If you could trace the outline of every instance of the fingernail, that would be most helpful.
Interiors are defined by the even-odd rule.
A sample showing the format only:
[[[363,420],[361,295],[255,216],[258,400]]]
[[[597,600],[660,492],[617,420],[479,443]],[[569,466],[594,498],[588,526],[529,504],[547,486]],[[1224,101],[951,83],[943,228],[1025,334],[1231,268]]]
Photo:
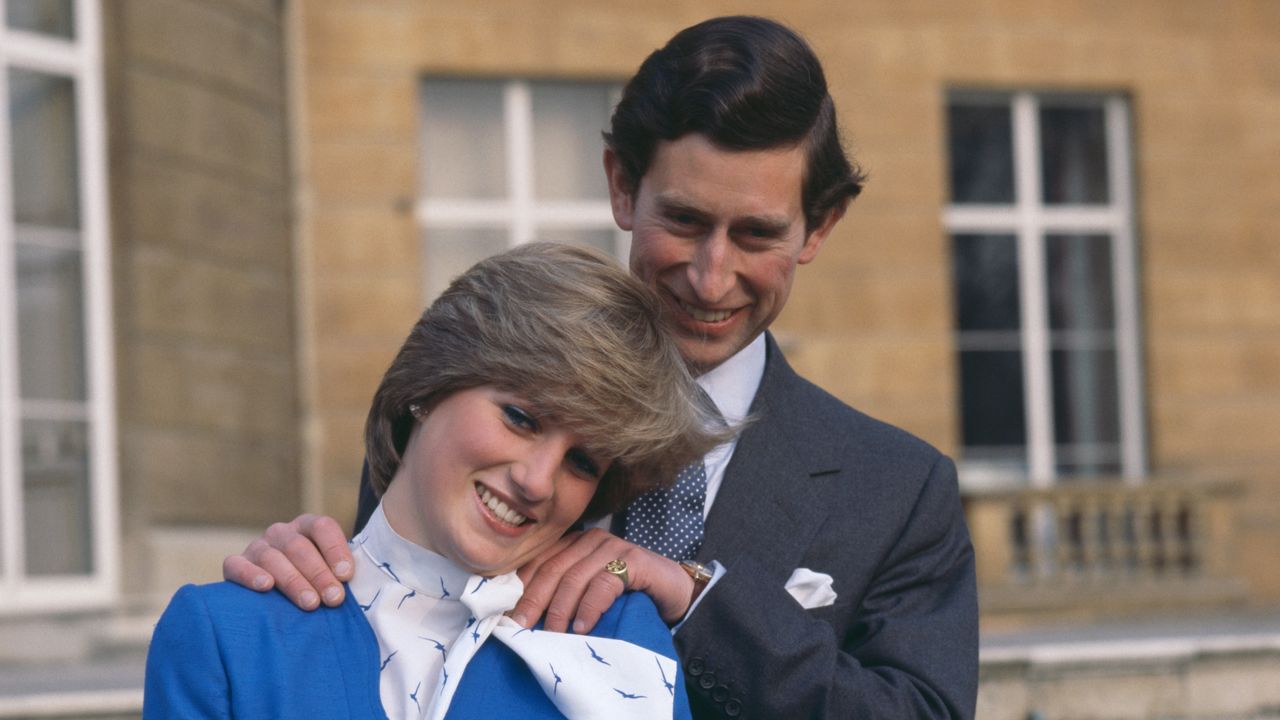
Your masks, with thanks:
[[[351,570],[351,566],[350,562],[344,560],[337,563],[334,568],[334,572],[339,576],[344,577],[348,575]]]
[[[252,583],[255,590],[262,591],[266,590],[269,586],[270,582],[270,578],[266,575],[260,575],[255,577]]]
[[[332,606],[337,604],[341,598],[341,591],[339,587],[335,586],[332,586],[324,591],[324,597],[325,603]]]
[[[300,603],[304,609],[310,609],[315,607],[318,603],[318,598],[315,592],[309,590],[302,593],[299,598]]]
[[[574,634],[583,634],[585,631],[585,623],[579,620],[575,620],[572,626],[572,630]]]
[[[528,627],[528,625],[524,615],[520,613],[513,613],[510,617],[512,620],[522,627]]]

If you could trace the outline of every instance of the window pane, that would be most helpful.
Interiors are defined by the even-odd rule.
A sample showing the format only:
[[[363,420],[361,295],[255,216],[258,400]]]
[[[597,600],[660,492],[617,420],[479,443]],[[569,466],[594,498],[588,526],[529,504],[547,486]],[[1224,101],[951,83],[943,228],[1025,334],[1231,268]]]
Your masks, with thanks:
[[[567,200],[609,199],[602,163],[603,140],[601,134],[608,124],[611,107],[609,86],[601,84],[534,83],[532,87],[534,161],[534,196],[540,199]]]
[[[13,160],[12,175],[13,181],[14,221],[19,224],[75,229],[79,227],[79,197],[77,181],[77,154],[74,91],[73,81],[69,78],[15,68],[9,74],[9,94]]]
[[[509,232],[503,228],[446,228],[436,227],[425,230],[428,264],[426,269],[429,298],[433,299],[446,289],[450,282],[480,260],[507,249],[509,242]]]
[[[1122,470],[1121,452],[1119,444],[1111,445],[1056,446],[1055,452],[1057,459],[1057,472],[1063,480],[1096,478],[1100,476],[1110,476],[1119,475]]]
[[[6,0],[6,23],[11,28],[58,36],[66,38],[74,38],[74,17],[72,0]]]
[[[985,446],[999,448],[1023,448],[1026,443],[1022,363],[1021,353],[1014,351],[965,351],[960,353],[962,430],[966,459],[970,456],[970,448]]]
[[[422,162],[424,190],[426,198],[499,198],[507,195],[506,152],[503,106],[503,84],[495,81],[430,80],[423,84]]]
[[[1046,204],[1106,204],[1110,196],[1107,173],[1105,120],[1102,108],[1062,107],[1042,107],[1040,111],[1040,128],[1042,155],[1042,179],[1043,199]]]
[[[1009,105],[967,105],[951,104],[948,109],[948,141],[950,156],[951,197],[953,203],[1014,203],[1014,181],[1011,113]]]
[[[1073,235],[1051,234],[1046,237],[1046,254],[1050,325],[1053,330],[1110,330],[1115,327],[1114,292],[1112,273],[1111,239],[1106,235]]]
[[[84,400],[86,396],[83,302],[82,289],[81,254],[78,250],[55,249],[18,243],[16,254],[18,276],[19,360],[21,394],[25,399]]]
[[[953,276],[955,299],[956,326],[960,331],[1019,330],[1020,324],[1018,263],[1016,238],[1012,235],[982,235],[960,234],[952,236]]]
[[[610,229],[557,228],[551,227],[538,229],[536,235],[538,239],[563,243],[580,246],[592,247],[602,251],[616,258],[618,254],[615,248],[616,233]]]
[[[88,468],[88,434],[85,422],[27,421],[23,423],[23,505],[27,575],[87,574],[92,572],[91,534],[89,509]]]
[[[1119,420],[1116,352],[1112,350],[1072,349],[1051,351],[1053,387],[1055,440],[1058,444],[1086,445],[1119,443]]]

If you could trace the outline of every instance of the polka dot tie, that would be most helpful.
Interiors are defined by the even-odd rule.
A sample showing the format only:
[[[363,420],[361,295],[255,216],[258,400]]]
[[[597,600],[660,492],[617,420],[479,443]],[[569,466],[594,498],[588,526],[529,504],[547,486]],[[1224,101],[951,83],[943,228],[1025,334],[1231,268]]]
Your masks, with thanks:
[[[704,525],[703,511],[705,502],[707,481],[705,464],[701,460],[681,469],[673,486],[653,491],[639,498],[630,505],[625,514],[625,536],[627,540],[677,561],[693,558],[703,541]]]

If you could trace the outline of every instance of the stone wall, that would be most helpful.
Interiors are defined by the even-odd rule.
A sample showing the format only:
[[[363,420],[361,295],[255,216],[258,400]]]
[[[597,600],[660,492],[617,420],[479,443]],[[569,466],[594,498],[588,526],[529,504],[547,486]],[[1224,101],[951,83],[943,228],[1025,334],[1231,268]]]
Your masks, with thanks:
[[[183,570],[188,578],[216,576],[222,546],[208,548],[207,556],[174,556],[173,547],[149,553],[153,530],[166,527],[264,527],[269,521],[293,516],[300,507],[298,486],[292,237],[290,233],[283,33],[279,3],[268,1],[175,0],[170,2],[126,0],[103,3],[109,133],[113,271],[115,291],[122,522],[127,593],[146,589],[149,575]],[[166,597],[173,587],[156,587]]]
[[[1136,641],[1128,647],[1092,652],[1086,645],[1041,646],[1018,652],[993,653],[983,660],[976,718],[987,720],[1039,720],[1251,720],[1280,717],[1280,649],[1273,638],[1226,638],[1213,642]]]

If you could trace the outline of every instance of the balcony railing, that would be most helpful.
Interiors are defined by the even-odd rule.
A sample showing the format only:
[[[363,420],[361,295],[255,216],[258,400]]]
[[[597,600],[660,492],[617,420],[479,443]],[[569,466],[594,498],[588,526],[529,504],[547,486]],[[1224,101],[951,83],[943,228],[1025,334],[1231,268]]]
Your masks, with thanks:
[[[1230,577],[1232,506],[1238,490],[1232,482],[1187,481],[1157,478],[1138,484],[1104,480],[1074,481],[1049,488],[1020,488],[969,493],[964,500],[977,558],[980,596],[985,612],[1108,612],[1157,606],[1221,604],[1243,599],[1243,588]]]

